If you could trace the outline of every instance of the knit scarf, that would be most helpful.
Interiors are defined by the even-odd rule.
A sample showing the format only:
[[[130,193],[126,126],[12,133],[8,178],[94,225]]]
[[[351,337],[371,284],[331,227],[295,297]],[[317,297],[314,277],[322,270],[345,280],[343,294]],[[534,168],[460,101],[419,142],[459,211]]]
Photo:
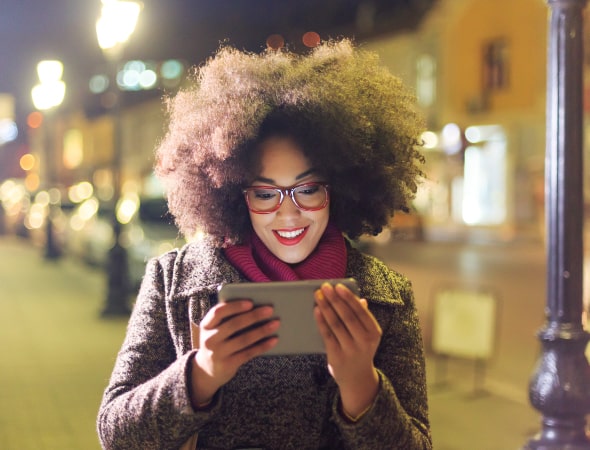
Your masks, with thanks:
[[[244,275],[249,281],[256,282],[303,280],[307,279],[342,278],[346,274],[347,254],[345,240],[340,230],[334,225],[329,223],[316,248],[305,260],[296,264],[287,264],[275,256],[263,243],[253,230],[242,245],[231,246],[224,249],[224,253],[230,263]]]

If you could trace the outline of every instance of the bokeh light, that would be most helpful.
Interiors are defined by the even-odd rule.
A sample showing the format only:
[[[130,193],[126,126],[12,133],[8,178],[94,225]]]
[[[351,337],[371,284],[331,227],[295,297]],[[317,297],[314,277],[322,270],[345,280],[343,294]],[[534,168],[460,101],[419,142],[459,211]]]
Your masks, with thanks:
[[[94,172],[93,177],[93,183],[95,187],[96,191],[96,195],[98,199],[105,202],[111,200],[114,194],[113,181],[112,172],[106,169],[99,169]]]
[[[57,188],[52,188],[48,190],[49,196],[49,202],[52,204],[56,205],[60,203],[61,201],[61,193],[59,189]]]
[[[266,41],[267,47],[274,50],[278,50],[284,47],[285,43],[283,36],[279,34],[273,34],[269,36],[268,36]]]
[[[63,161],[64,167],[68,169],[74,169],[82,164],[84,156],[83,147],[83,132],[79,129],[74,128],[67,131],[64,136]]]
[[[40,178],[38,174],[36,173],[28,173],[25,178],[24,183],[25,187],[28,191],[33,192],[39,189],[40,183]]]
[[[84,181],[72,186],[68,190],[68,197],[71,202],[75,203],[79,203],[90,198],[93,195],[94,191],[92,184],[86,181]]]
[[[27,116],[27,124],[30,128],[35,129],[39,128],[41,125],[43,121],[43,115],[42,113],[38,111],[34,111]]]
[[[89,88],[91,92],[95,94],[99,94],[105,92],[108,88],[109,84],[109,80],[107,76],[103,74],[99,74],[92,76],[89,82]]]
[[[314,48],[318,46],[320,44],[321,40],[320,36],[317,32],[311,31],[305,33],[302,37],[302,41],[305,46],[309,48]]]
[[[448,154],[454,154],[460,151],[462,147],[462,133],[461,129],[457,124],[453,123],[448,123],[443,127],[442,132],[442,147],[444,151]]]
[[[139,84],[142,89],[150,89],[154,87],[157,83],[157,76],[156,72],[150,69],[147,69],[140,74],[139,79]]]
[[[35,165],[35,157],[31,154],[27,153],[22,156],[19,161],[20,166],[24,171],[28,171],[32,169]]]
[[[63,72],[63,62],[56,60],[45,60],[37,63],[37,70],[40,83],[34,86],[31,92],[33,102],[36,109],[41,110],[45,110],[53,108],[60,105],[64,99],[66,88],[65,82],[61,80]]]
[[[439,140],[437,134],[431,131],[425,131],[421,136],[422,139],[424,144],[424,148],[429,149],[433,149],[437,147],[439,142]]]
[[[16,124],[13,120],[9,119],[0,119],[0,145],[9,142],[13,141],[17,138],[18,134],[18,129]]]
[[[46,206],[48,205],[50,200],[48,191],[40,191],[35,195],[34,199],[34,203]]]
[[[38,229],[42,227],[45,222],[45,219],[48,214],[48,209],[46,204],[41,204],[36,202],[31,205],[30,210],[24,222],[25,227],[29,229]]]
[[[96,23],[96,29],[99,46],[104,50],[112,49],[127,41],[135,29],[142,7],[141,3],[133,1],[122,1],[102,0],[101,16]]]
[[[128,192],[123,195],[117,206],[116,215],[118,220],[121,224],[125,224],[129,223],[135,214],[139,207],[139,197],[134,193]]]
[[[168,60],[163,63],[160,69],[160,73],[162,77],[169,80],[177,79],[181,77],[184,70],[184,65],[180,61],[172,59],[173,60]]]

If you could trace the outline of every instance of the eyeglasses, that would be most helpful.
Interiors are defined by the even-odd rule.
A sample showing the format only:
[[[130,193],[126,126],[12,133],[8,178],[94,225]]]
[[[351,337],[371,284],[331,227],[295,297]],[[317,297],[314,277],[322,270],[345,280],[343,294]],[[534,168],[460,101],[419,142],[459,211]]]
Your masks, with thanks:
[[[243,190],[248,207],[251,212],[258,214],[269,214],[279,209],[287,195],[289,196],[297,208],[304,211],[315,211],[325,208],[329,201],[328,184],[319,182],[310,182],[287,188],[282,188],[271,186],[254,186],[248,187]]]

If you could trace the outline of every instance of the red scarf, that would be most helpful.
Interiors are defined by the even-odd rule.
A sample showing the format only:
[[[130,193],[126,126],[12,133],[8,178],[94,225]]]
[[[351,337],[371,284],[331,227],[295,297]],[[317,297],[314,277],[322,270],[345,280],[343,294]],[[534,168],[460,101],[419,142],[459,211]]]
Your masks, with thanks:
[[[237,269],[250,281],[257,282],[302,280],[307,279],[342,278],[346,275],[347,256],[345,240],[339,229],[334,225],[329,223],[316,248],[304,261],[296,264],[287,264],[270,252],[254,231],[245,241],[243,245],[232,246],[224,249],[225,255],[231,264]]]

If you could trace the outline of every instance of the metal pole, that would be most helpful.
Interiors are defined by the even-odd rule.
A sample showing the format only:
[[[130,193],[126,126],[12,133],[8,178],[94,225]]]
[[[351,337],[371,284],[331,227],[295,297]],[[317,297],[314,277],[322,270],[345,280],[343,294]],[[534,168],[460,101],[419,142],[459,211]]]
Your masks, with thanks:
[[[590,337],[583,329],[581,321],[583,302],[583,141],[582,75],[583,63],[583,10],[587,0],[547,0],[550,10],[548,41],[547,139],[545,176],[547,237],[547,280],[546,323],[538,334],[542,347],[542,353],[530,381],[529,394],[531,404],[542,413],[542,430],[525,445],[524,449],[563,450],[590,449],[590,440],[586,431],[586,416],[590,411],[590,367],[585,356],[585,349]]]
[[[112,65],[111,72],[113,76],[111,90],[116,99],[115,106],[111,113],[114,125],[113,132],[113,154],[112,167],[114,187],[112,224],[114,237],[114,246],[109,250],[107,273],[108,278],[106,303],[102,316],[127,315],[131,312],[127,302],[129,294],[128,256],[125,248],[121,243],[121,224],[118,219],[116,209],[120,198],[121,190],[122,160],[123,156],[121,118],[121,104],[122,97],[118,91],[117,84],[118,63],[122,61],[124,45],[134,30],[142,7],[142,3],[132,0],[103,2],[101,14],[96,24],[98,42],[107,59]]]
[[[121,194],[122,158],[123,157],[121,119],[121,95],[117,92],[116,81],[119,58],[115,58],[111,63],[113,76],[112,91],[116,97],[115,105],[111,111],[111,115],[113,122],[113,157],[112,162],[113,184],[112,215],[111,219],[114,239],[114,245],[109,251],[107,265],[107,295],[104,308],[101,313],[102,317],[113,316],[125,316],[130,314],[130,309],[128,302],[130,287],[128,269],[128,257],[126,248],[121,243],[121,224],[117,217],[117,207]]]
[[[55,188],[57,179],[55,159],[55,129],[56,123],[53,115],[54,111],[48,109],[45,113],[45,119],[46,119],[44,136],[45,142],[46,167],[47,189],[49,193],[52,188]],[[51,201],[48,203],[48,212],[45,227],[45,234],[46,240],[44,250],[44,258],[48,260],[58,260],[61,256],[61,250],[55,238],[54,225],[53,221],[55,208]]]

